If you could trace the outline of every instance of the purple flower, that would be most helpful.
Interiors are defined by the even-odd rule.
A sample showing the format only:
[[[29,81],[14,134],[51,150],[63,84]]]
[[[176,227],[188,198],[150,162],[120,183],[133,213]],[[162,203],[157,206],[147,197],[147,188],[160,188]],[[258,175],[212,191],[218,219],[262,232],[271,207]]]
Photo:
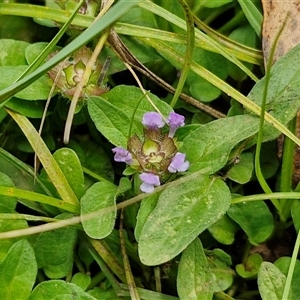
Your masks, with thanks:
[[[142,124],[149,129],[155,129],[153,130],[163,127],[165,123],[164,122],[162,119],[162,117],[159,113],[155,112],[146,112],[143,117]]]
[[[184,123],[185,117],[181,115],[174,112],[171,112],[167,120],[169,126],[170,128],[168,137],[169,135],[172,139],[175,133],[178,128],[183,126],[186,124]]]
[[[183,172],[187,170],[189,166],[189,162],[184,160],[186,155],[182,153],[178,152],[177,152],[175,156],[173,157],[171,162],[168,168],[168,170],[170,173]]]
[[[153,192],[154,188],[154,186],[159,186],[160,184],[160,180],[158,175],[155,175],[151,173],[143,173],[139,175],[140,178],[143,182],[140,187],[141,191],[146,193],[150,193]]]
[[[130,152],[125,149],[121,147],[116,147],[112,149],[112,152],[115,153],[114,160],[117,162],[124,162],[128,164],[130,164],[132,161],[132,156]]]

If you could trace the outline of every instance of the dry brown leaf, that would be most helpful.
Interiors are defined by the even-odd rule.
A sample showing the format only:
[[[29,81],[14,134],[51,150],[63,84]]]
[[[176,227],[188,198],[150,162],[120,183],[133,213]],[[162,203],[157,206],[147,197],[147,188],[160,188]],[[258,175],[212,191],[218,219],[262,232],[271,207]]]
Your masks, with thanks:
[[[284,25],[283,31],[280,35],[276,49],[274,54],[273,61],[274,62],[280,57],[286,53],[300,42],[300,0],[262,0],[263,9],[264,13],[264,17],[262,35],[262,45],[265,63],[266,67],[266,62],[269,56],[270,50],[274,43],[276,37],[283,25]]]
[[[264,16],[262,35],[262,44],[265,66],[267,65],[267,61],[276,38],[282,27],[284,28],[280,34],[273,58],[273,63],[280,57],[282,56],[298,44],[300,43],[300,0],[262,0]],[[292,182],[294,187],[300,180],[300,146],[295,147],[293,162],[293,175]],[[300,111],[298,111],[296,125],[296,136],[300,138]],[[278,148],[279,156],[281,156],[283,144],[281,138],[281,143],[279,139]]]

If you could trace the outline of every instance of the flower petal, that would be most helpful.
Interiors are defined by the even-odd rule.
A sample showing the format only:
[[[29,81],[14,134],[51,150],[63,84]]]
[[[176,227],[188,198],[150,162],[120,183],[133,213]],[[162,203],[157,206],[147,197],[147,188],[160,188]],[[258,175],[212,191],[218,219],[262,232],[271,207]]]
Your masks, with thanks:
[[[153,185],[143,182],[140,187],[140,190],[145,193],[150,193],[154,191],[154,185]]]
[[[186,155],[182,153],[178,152],[177,152],[175,156],[173,157],[171,162],[168,168],[168,170],[170,173],[183,172],[187,170],[189,166],[189,162],[184,160]]]
[[[183,126],[186,124],[184,123],[185,117],[181,115],[174,112],[171,112],[167,120],[168,124],[170,128],[169,135],[167,136],[172,137],[173,137],[175,133],[178,128]]]
[[[159,113],[155,112],[146,112],[143,117],[142,124],[149,129],[157,129],[163,127],[165,124],[162,119],[162,117]]]
[[[124,162],[128,164],[130,164],[132,161],[132,156],[130,152],[125,149],[121,147],[116,147],[112,149],[112,152],[115,153],[114,160],[117,162]]]
[[[152,185],[158,186],[160,185],[160,181],[159,176],[151,173],[145,173],[145,172],[139,175],[139,176],[141,180],[145,183]]]

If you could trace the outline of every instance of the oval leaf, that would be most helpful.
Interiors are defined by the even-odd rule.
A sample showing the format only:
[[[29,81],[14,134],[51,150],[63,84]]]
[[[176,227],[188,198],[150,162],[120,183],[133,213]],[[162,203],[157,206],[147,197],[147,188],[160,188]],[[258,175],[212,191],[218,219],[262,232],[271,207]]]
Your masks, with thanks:
[[[7,300],[13,300],[17,299],[20,300],[27,300],[34,284],[36,279],[37,271],[37,264],[35,258],[34,252],[29,242],[23,239],[13,244],[5,258],[1,261],[0,266],[0,298]]]
[[[295,117],[300,106],[300,93],[299,86],[300,66],[299,62],[300,45],[298,45],[277,61],[273,66],[271,70],[271,77],[269,82],[266,103],[266,111],[269,111],[272,116],[285,125]],[[247,97],[260,106],[263,98],[263,95],[266,83],[264,78],[255,85]],[[281,133],[270,124],[266,124],[264,131],[264,140],[273,140]]]
[[[253,158],[253,154],[251,153],[242,153],[240,156],[240,161],[235,164],[228,172],[227,175],[229,179],[238,183],[243,184],[247,183],[251,179],[253,172],[254,167]]]
[[[139,241],[139,239],[140,235],[145,223],[147,220],[149,216],[156,206],[158,201],[159,195],[159,193],[154,193],[156,194],[151,195],[145,199],[141,202],[137,217],[137,221],[134,232],[136,240]]]
[[[132,86],[119,85],[114,88],[106,95],[109,102],[120,109],[130,118],[134,115],[134,119],[138,122],[141,122],[144,114],[150,111],[155,111],[155,109],[144,95],[140,88]],[[166,118],[169,113],[173,111],[172,107],[166,103],[162,101],[156,96],[148,92],[148,95],[155,105]],[[135,114],[133,112],[136,110]]]
[[[6,196],[4,195],[0,195],[0,211],[1,213],[5,213],[14,212],[17,202],[17,198],[13,197]],[[0,185],[3,187],[14,187],[14,184],[10,177],[8,176],[4,173],[0,172]]]
[[[141,261],[147,265],[157,265],[168,261],[177,255],[184,249],[203,231],[218,220],[225,214],[229,207],[231,198],[228,188],[224,182],[220,179],[198,174],[194,174],[175,181],[176,185],[168,186],[161,194],[156,207],[148,218],[142,230],[139,241],[139,253]]]
[[[255,134],[258,129],[258,117],[247,115],[241,115],[237,116],[217,120],[201,126],[197,129],[191,132],[183,141],[183,146],[180,151],[187,154],[187,159],[190,163],[190,171],[195,171],[202,170],[202,173],[207,174],[211,174],[221,169],[226,163],[231,149],[237,144],[243,140]]]
[[[127,141],[129,137],[129,130],[131,122],[131,116],[129,116],[121,109],[113,105],[106,100],[100,97],[91,97],[88,101],[88,110],[92,120],[95,124],[96,128],[114,145],[124,147],[122,148],[127,148]],[[138,129],[134,121],[131,134],[132,136],[134,133],[141,134],[142,131]]]
[[[74,248],[76,243],[77,235],[77,229],[71,226],[59,229],[52,231],[42,233],[38,236],[34,245],[34,249],[36,254],[37,263],[39,268],[43,268],[46,275],[50,278],[61,278],[67,275],[72,269],[74,253]],[[56,219],[65,219],[73,215],[67,214],[62,214],[58,216],[57,215]]]
[[[272,234],[274,227],[274,222],[273,217],[265,203],[261,201],[256,201],[254,202],[246,202],[231,206],[228,212],[228,214],[234,221],[238,223],[248,236],[250,242],[255,245],[263,242]]]
[[[177,286],[178,292],[180,299],[188,300],[207,299],[207,300],[212,299],[213,294],[212,283],[215,280],[214,275],[211,271],[200,240],[197,238],[184,250],[179,263],[177,281]]]
[[[81,288],[74,284],[59,280],[54,280],[50,281],[45,281],[39,284],[33,291],[28,300],[38,300],[43,299],[52,300],[61,299],[84,300],[95,300],[97,299],[82,290]]]
[[[10,39],[1,39],[0,42],[0,66],[11,66],[24,65],[26,64],[25,55],[26,48],[30,45],[29,43],[22,41],[18,41]]]
[[[286,278],[276,266],[269,262],[263,262],[258,273],[258,286],[260,294],[262,300],[282,300],[282,296]]]
[[[300,287],[299,283],[300,277],[300,262],[297,258],[293,274],[290,289],[288,296],[288,300],[290,300],[297,299],[300,294]],[[279,259],[274,262],[274,265],[279,268],[279,269],[286,277],[288,274],[289,269],[291,262],[291,257],[280,257]]]
[[[208,228],[208,230],[214,238],[214,239],[223,244],[228,245],[232,244],[234,242],[235,234],[240,228],[234,221],[230,218],[226,214],[218,221],[214,224]]]
[[[114,227],[116,215],[116,201],[117,187],[107,182],[98,182],[88,189],[85,195],[81,199],[81,216],[104,208],[110,207],[114,207],[113,211],[102,214],[99,213],[99,217],[92,218],[87,220],[83,219],[82,223],[85,233],[92,238],[98,239],[102,239],[110,234]]]
[[[49,78],[46,74],[34,82],[29,86],[15,95],[15,97],[26,100],[46,100],[50,92],[51,87],[51,83]],[[0,90],[2,90],[9,86],[16,81],[29,66],[4,66],[0,68],[0,74],[1,78],[0,85]]]
[[[83,196],[84,192],[84,177],[80,161],[76,153],[76,152],[69,148],[62,148],[58,150],[52,155],[61,169],[70,185],[78,199],[79,199]]]

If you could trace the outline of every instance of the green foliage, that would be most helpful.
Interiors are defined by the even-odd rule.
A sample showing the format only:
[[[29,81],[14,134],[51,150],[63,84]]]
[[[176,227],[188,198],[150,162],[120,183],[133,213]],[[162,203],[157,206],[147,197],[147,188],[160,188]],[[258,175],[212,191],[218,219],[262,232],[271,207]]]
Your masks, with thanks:
[[[187,154],[187,157],[191,164],[190,171],[196,171],[201,170],[201,173],[211,174],[221,169],[227,162],[230,152],[235,145],[246,138],[250,137],[256,133],[258,128],[257,118],[247,115],[242,115],[228,118],[220,119],[201,126],[197,129],[191,132],[183,141],[183,146],[180,150]],[[213,136],[211,136],[211,132],[215,132]]]
[[[41,283],[36,287],[35,288],[28,299],[31,300],[36,300],[41,299],[45,297],[48,299],[57,299],[57,297],[62,297],[65,299],[88,300],[93,300],[97,299],[88,294],[84,292],[81,288],[76,285],[72,283],[68,283],[64,281],[58,280],[53,280],[51,281],[46,281]]]
[[[11,30],[0,20],[0,293],[1,299],[143,299],[147,300],[230,299],[296,299],[299,292],[299,262],[296,258],[299,249],[294,230],[299,231],[299,187],[292,191],[292,163],[278,160],[276,139],[282,131],[294,142],[300,141],[286,128],[299,109],[299,45],[280,58],[271,69],[267,95],[264,127],[259,129],[259,117],[267,80],[263,75],[262,55],[258,50],[262,19],[260,1],[204,0],[198,1],[120,0],[94,23],[99,1],[85,1],[78,14],[74,10],[82,2],[71,1],[53,5],[49,0],[42,6],[6,2],[0,4],[0,18],[15,20],[17,28],[24,23],[24,41],[11,22]],[[82,83],[84,88],[92,82],[85,81],[82,74],[89,67],[83,56],[75,64],[71,55],[84,45],[93,51],[99,62],[99,72],[92,83],[104,91],[102,95],[83,96],[77,107],[68,146],[61,143],[69,106],[74,100],[64,98],[55,80],[50,81],[47,72],[64,59],[74,72],[70,86]],[[166,123],[161,131],[142,124],[144,113],[158,111]],[[264,142],[258,162],[263,174],[255,176],[254,155],[258,131],[262,128]],[[141,193],[141,184],[150,184],[139,177],[144,171],[160,178],[151,194]],[[172,124],[168,117],[172,111],[184,116],[185,120],[174,136],[168,134]],[[134,150],[136,154],[133,160],[114,159],[113,147],[123,147],[124,152]],[[174,167],[177,152],[184,154],[187,168]],[[269,185],[268,195],[260,195],[263,176]],[[103,49],[97,54],[99,35],[107,38]],[[63,28],[53,40],[53,32],[47,26]],[[27,16],[37,22],[30,33]],[[41,136],[37,131],[44,117],[45,121]],[[44,115],[45,102],[50,95],[51,100]],[[103,65],[110,58],[111,63],[106,70]],[[289,256],[295,239],[294,256]],[[284,245],[284,238],[287,234],[289,246]],[[134,82],[133,72],[137,73],[139,80]],[[50,59],[48,53],[59,49]],[[39,56],[47,48],[47,54]]]
[[[285,281],[285,277],[277,267],[271,263],[267,262],[263,262],[259,270],[258,277],[258,285],[260,293],[261,296],[263,300],[272,299],[282,299],[283,289]]]
[[[253,254],[251,254],[247,259],[244,264],[238,264],[236,267],[236,271],[241,277],[249,279],[254,278],[257,276],[259,269],[263,261],[262,256],[257,253]]]
[[[121,109],[102,98],[93,97],[89,99],[88,104],[89,113],[97,128],[111,143],[120,146],[125,147],[127,146],[127,142],[131,120],[129,116]],[[142,132],[138,129],[133,122],[133,132],[140,133]]]
[[[109,212],[105,213],[105,214],[95,218],[84,220],[82,221],[83,227],[88,236],[95,238],[101,239],[105,237],[110,234],[113,229],[116,216],[116,211],[115,211],[117,188],[113,184],[105,182],[96,183],[86,191],[85,195],[81,199],[81,214],[84,218],[84,215],[107,207],[114,208]]]
[[[300,264],[299,260],[296,260],[295,268],[293,274],[290,291],[288,295],[288,299],[295,299],[299,293],[300,292],[300,288],[298,282],[299,282],[300,270]],[[287,276],[289,267],[291,262],[291,259],[288,257],[282,257],[275,261],[274,265],[286,276]]]
[[[266,102],[266,111],[269,111],[277,119],[284,124],[286,124],[294,118],[300,105],[300,101],[298,95],[298,74],[300,70],[295,62],[297,59],[300,46],[294,48],[284,56],[279,59],[274,65],[271,70],[271,75]],[[265,82],[265,78],[262,78],[253,88],[249,94],[248,97],[256,103],[260,105],[262,99],[263,89]],[[264,140],[272,140],[278,136],[279,132],[269,125],[266,125],[264,132]],[[285,76],[282,77],[283,73]]]
[[[249,202],[238,204],[231,206],[227,213],[234,221],[238,223],[248,236],[250,242],[255,245],[261,243],[269,238],[272,233],[274,228],[274,224],[273,217],[265,203],[260,201],[254,202]]]
[[[179,263],[177,280],[178,292],[180,298],[185,299],[199,299],[201,296],[201,299],[212,299],[214,289],[211,283],[215,280],[214,275],[211,271],[206,257],[202,246],[198,238],[197,238],[184,250]]]
[[[227,175],[230,179],[238,183],[243,184],[249,182],[253,174],[254,166],[252,153],[243,153],[237,158],[237,162],[235,162],[234,166],[230,169]]]
[[[28,241],[24,240],[20,240],[11,246],[7,254],[3,259],[0,264],[0,272],[1,276],[0,285],[0,292],[1,298],[6,299],[18,299],[22,300],[28,299],[28,297],[34,284],[37,273],[37,264],[35,259],[35,255],[32,247]]]
[[[44,271],[47,276],[54,279],[64,277],[71,271],[73,263],[73,252],[76,241],[77,235],[77,229],[70,227],[66,227],[50,232],[40,233],[34,242],[34,249],[36,256],[36,260],[39,268],[43,268]],[[68,214],[57,215],[56,219],[65,219],[71,216]]]
[[[49,79],[47,76],[43,76],[38,80],[33,83],[28,87],[15,95],[18,98],[26,100],[44,100],[48,97],[51,87]],[[9,86],[17,80],[27,68],[27,66],[17,65],[19,66],[4,66],[0,67],[1,76],[3,76],[0,85],[1,90]]]
[[[25,56],[25,52],[27,48],[30,44],[26,42],[7,39],[1,39],[0,42],[0,53],[1,51],[0,64],[2,66],[14,66],[25,65],[26,63]]]
[[[229,245],[233,243],[235,239],[235,233],[239,230],[239,226],[231,219],[229,218],[227,214],[226,214],[219,220],[214,224],[211,225],[208,229],[212,236],[219,242],[226,245]]]
[[[77,197],[77,198],[81,198],[83,195],[85,191],[84,190],[84,178],[83,173],[79,159],[74,151],[68,148],[62,148],[58,150],[52,155],[60,167],[74,192]]]
[[[192,176],[183,178],[181,183],[177,182],[176,186],[171,186],[167,188],[161,193],[156,206],[148,218],[142,229],[139,239],[139,254],[142,262],[147,265],[156,265],[166,262],[176,256],[184,249],[203,231],[218,220],[228,210],[230,203],[230,195],[227,187],[224,182],[217,178],[210,178],[209,176],[198,174],[198,177]],[[158,227],[162,231],[157,231]],[[201,222],[197,221],[201,218]]]

